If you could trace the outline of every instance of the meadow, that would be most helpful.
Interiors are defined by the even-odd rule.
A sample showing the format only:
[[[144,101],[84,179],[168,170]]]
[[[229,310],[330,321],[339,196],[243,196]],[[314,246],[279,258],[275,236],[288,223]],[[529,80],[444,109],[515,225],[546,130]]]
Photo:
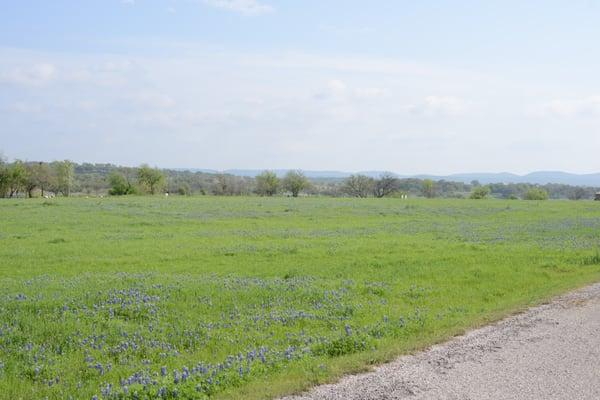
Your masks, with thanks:
[[[138,399],[269,398],[301,390],[442,340],[600,278],[600,206],[598,202],[541,201],[219,197],[167,197],[19,199],[0,201],[0,399]]]

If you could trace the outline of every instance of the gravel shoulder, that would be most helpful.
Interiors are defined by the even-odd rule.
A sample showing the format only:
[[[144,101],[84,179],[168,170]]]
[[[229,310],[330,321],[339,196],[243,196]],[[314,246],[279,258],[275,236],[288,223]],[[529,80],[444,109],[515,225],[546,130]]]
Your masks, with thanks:
[[[337,383],[319,386],[300,396],[287,397],[286,400],[325,399],[363,400],[374,399],[448,399],[457,400],[478,399],[600,399],[600,283],[557,298],[547,304],[532,308],[521,314],[509,317],[497,323],[478,329],[422,352],[398,358],[393,362],[377,367],[371,372],[357,375],[346,376]]]

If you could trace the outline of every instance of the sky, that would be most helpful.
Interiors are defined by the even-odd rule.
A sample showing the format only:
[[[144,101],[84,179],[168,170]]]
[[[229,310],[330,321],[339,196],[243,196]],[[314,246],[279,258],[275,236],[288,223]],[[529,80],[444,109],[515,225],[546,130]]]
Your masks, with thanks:
[[[66,159],[134,166],[142,163],[169,168],[342,170],[347,171],[388,170],[402,174],[480,172],[526,173],[538,170],[561,170],[579,173],[600,172],[600,0],[445,1],[361,0],[5,0],[0,13],[0,152],[9,159],[46,160]]]

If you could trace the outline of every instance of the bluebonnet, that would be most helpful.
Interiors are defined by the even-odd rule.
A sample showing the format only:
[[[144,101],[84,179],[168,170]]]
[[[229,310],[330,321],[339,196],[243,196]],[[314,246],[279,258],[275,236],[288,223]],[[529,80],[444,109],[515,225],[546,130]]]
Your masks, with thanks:
[[[101,389],[101,393],[103,397],[108,397],[111,395],[112,391],[112,385],[109,383],[107,383],[105,387]]]
[[[345,331],[347,336],[350,336],[352,334],[352,330],[350,326],[349,325],[345,325]]]

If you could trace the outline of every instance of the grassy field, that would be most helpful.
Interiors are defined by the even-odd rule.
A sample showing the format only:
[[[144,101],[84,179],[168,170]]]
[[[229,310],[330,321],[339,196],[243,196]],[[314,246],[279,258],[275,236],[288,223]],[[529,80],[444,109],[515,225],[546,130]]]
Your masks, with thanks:
[[[600,279],[600,203],[570,202],[296,198],[136,197],[134,198],[0,200],[0,399],[22,399],[221,398],[263,398],[293,392],[438,341],[564,291]]]

